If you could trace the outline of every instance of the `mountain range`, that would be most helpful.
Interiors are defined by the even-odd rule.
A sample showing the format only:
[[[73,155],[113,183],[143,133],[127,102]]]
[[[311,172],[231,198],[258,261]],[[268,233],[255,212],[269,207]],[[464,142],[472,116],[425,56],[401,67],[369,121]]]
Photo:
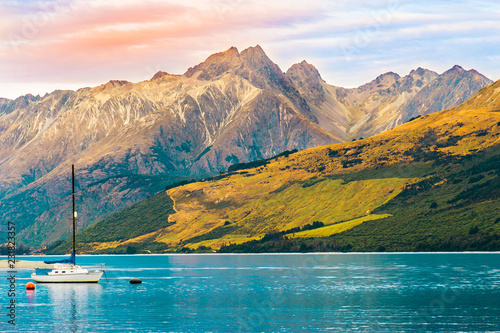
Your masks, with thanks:
[[[326,145],[295,152],[286,152],[276,157],[256,162],[233,165],[231,171],[205,180],[171,188],[103,220],[81,232],[78,237],[82,251],[97,253],[176,252],[205,251],[238,252],[339,251],[443,251],[500,250],[500,81],[496,81],[457,107],[420,117],[375,136],[352,142]],[[52,253],[67,253],[71,246],[71,240],[51,246]]]
[[[20,241],[32,245],[45,244],[59,239],[69,232],[69,172],[71,163],[77,166],[80,212],[79,228],[84,228],[179,181],[216,174],[235,164],[268,158],[287,150],[298,150],[376,135],[414,118],[458,105],[492,82],[474,70],[466,71],[457,65],[442,74],[419,68],[402,77],[392,72],[381,75],[371,82],[353,89],[332,86],[324,81],[315,67],[304,61],[291,67],[285,73],[269,59],[260,47],[256,45],[241,52],[234,48],[209,56],[205,62],[188,69],[182,76],[159,72],[150,80],[137,83],[115,80],[97,87],[80,89],[76,91],[56,91],[43,97],[28,95],[12,100],[0,99],[0,218],[17,222]]]

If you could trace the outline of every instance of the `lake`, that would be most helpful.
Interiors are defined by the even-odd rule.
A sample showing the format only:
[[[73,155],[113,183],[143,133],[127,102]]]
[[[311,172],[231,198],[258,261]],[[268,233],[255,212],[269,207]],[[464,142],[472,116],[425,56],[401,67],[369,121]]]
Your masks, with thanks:
[[[276,254],[230,255],[215,254],[98,256],[79,256],[77,260],[80,265],[105,263],[107,280],[104,275],[99,284],[37,284],[35,292],[25,291],[25,284],[30,281],[31,270],[16,270],[16,331],[29,332],[296,332],[500,332],[500,253],[399,253],[395,254]],[[7,322],[7,272],[2,270],[2,311],[0,331],[7,331],[13,328]],[[129,284],[130,278],[140,278],[144,283],[137,285]],[[18,257],[18,259],[40,260],[40,257]]]

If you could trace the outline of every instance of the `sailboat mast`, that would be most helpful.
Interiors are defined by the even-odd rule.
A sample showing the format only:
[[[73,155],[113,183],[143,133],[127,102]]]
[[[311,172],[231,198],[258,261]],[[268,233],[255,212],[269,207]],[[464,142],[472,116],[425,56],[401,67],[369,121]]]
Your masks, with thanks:
[[[75,200],[75,176],[74,165],[72,165],[72,197],[73,211],[72,209],[73,215],[73,252],[76,256],[76,219]],[[75,263],[76,265],[76,260]]]

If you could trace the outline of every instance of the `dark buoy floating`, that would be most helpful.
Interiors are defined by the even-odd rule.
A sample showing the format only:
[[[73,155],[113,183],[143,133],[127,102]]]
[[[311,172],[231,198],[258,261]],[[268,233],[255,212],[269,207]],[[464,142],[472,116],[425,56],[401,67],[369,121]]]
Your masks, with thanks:
[[[130,284],[139,284],[143,282],[138,278],[133,278],[130,280]]]
[[[35,290],[35,284],[32,282],[28,282],[26,285],[26,289],[29,290]]]

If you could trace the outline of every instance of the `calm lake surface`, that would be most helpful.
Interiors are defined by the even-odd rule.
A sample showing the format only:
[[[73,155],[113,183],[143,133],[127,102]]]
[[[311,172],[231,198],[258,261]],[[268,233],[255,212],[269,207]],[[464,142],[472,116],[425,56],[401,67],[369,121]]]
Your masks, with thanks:
[[[500,253],[421,253],[417,254],[340,254],[190,255],[79,256],[78,265],[105,263],[108,283],[104,277],[99,284],[38,284],[35,292],[26,292],[25,284],[30,281],[31,270],[17,270],[16,331],[27,332],[286,332],[500,332]],[[2,311],[0,331],[10,331],[13,327],[7,324],[8,287],[7,272],[2,270]],[[129,285],[130,278],[140,278],[144,282],[139,285]],[[18,257],[18,259],[40,260],[39,257]]]

